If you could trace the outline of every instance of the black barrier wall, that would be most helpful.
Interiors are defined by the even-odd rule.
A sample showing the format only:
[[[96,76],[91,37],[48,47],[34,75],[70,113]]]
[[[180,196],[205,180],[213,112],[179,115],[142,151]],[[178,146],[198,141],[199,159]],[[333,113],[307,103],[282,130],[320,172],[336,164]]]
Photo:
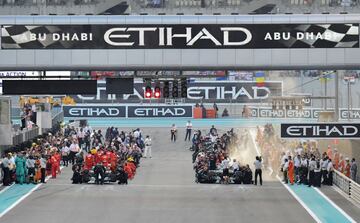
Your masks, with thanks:
[[[8,25],[2,26],[1,49],[210,49],[214,48],[219,49],[249,49],[294,48],[359,48],[359,24],[344,23],[342,24],[329,24],[331,23],[317,24],[312,23],[310,24],[180,24],[165,25],[159,24],[146,24],[140,25],[136,24],[100,25],[55,25],[45,24],[32,26],[20,25]]]
[[[80,118],[84,117],[89,118],[169,118],[173,117],[184,118],[193,118],[193,105],[161,105],[163,104],[142,106],[130,105],[111,105],[113,106],[96,104],[82,105],[80,104],[75,106],[63,106],[64,114],[64,118]],[[255,118],[271,118],[294,119],[318,119],[320,113],[324,109],[318,108],[304,108],[301,110],[274,110],[270,107],[250,107],[250,117]],[[339,119],[344,120],[360,120],[360,109],[353,108],[350,112],[345,108],[340,108],[340,115]]]
[[[326,14],[316,15],[308,14],[293,15],[170,15],[144,16],[140,15],[122,16],[24,16],[0,16],[0,24],[2,28],[0,56],[0,70],[41,70],[45,67],[49,70],[184,70],[254,69],[259,70],[292,69],[352,69],[360,67],[359,28],[360,15],[352,14],[346,15]]]

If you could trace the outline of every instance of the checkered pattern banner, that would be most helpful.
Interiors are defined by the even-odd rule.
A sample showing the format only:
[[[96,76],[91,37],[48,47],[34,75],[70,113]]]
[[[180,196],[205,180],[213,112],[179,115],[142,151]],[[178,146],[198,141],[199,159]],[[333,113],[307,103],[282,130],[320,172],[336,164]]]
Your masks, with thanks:
[[[290,48],[348,48],[359,47],[359,24],[330,24],[318,25],[309,24],[305,25],[298,25],[293,28],[298,32],[293,32],[289,41],[284,40],[284,45]],[[325,38],[315,38],[318,37],[314,34],[320,35]]]
[[[57,40],[52,34],[62,32],[61,27],[57,26],[37,26],[16,25],[12,26],[3,26],[1,30],[1,47],[4,49],[32,49],[55,48],[71,48],[72,45],[70,41]],[[32,39],[32,35],[36,37]]]
[[[1,26],[1,48],[4,49],[213,49],[249,49],[294,48],[359,48],[359,24],[187,24],[175,25],[149,24],[143,25],[119,24],[117,25],[5,25]]]

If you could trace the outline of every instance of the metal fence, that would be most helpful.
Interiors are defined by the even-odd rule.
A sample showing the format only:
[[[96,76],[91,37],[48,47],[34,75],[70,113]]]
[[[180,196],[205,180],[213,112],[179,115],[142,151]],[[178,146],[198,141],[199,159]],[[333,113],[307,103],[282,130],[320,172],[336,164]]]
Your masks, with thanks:
[[[348,195],[348,198],[360,204],[360,185],[340,172],[336,170],[334,170],[333,179],[333,184],[335,185],[342,191]]]

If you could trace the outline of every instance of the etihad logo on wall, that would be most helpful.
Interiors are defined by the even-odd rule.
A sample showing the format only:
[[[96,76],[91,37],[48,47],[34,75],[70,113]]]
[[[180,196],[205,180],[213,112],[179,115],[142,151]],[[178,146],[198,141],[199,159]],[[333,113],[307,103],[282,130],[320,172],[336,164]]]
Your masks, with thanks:
[[[233,82],[229,81],[223,82],[217,81],[215,82],[196,82],[188,84],[187,95],[187,99],[193,102],[200,100],[211,100],[211,102],[224,103],[232,101],[232,102],[243,103],[258,103],[268,101],[271,96],[282,96],[282,82],[265,82],[265,86],[261,87],[256,86],[256,82]],[[102,83],[98,83],[97,93],[95,96],[75,95],[73,96],[77,103],[87,102],[85,103],[98,102],[115,102],[138,103],[139,101],[144,99],[144,83],[135,83],[134,86],[133,94],[130,95],[126,94],[122,95],[110,94],[106,94],[106,86]]]
[[[172,116],[174,117],[178,116],[182,116],[186,113],[185,109],[181,108],[138,108],[134,110],[134,114],[137,116],[143,116],[147,117],[152,116]]]
[[[94,106],[87,106],[89,107],[81,106],[78,107],[74,106],[65,106],[64,109],[64,116],[67,117],[125,117],[125,107],[123,106],[116,106],[112,107],[108,106],[98,106],[100,107]]]
[[[281,137],[284,138],[360,138],[360,124],[338,123],[322,123],[318,124],[316,123],[314,124],[281,124]]]
[[[221,38],[215,37],[219,35],[212,34],[209,30],[204,27],[199,31],[194,31],[192,27],[185,27],[185,32],[181,33],[174,33],[174,28],[170,27],[116,27],[107,30],[104,35],[104,41],[111,46],[146,46],[145,39],[155,33],[158,38],[158,46],[173,46],[173,42],[178,39],[184,39],[186,43],[186,46],[192,46],[197,42],[203,40],[208,40],[216,46],[239,46],[244,45],[250,42],[252,38],[252,34],[248,29],[241,27],[220,27],[220,31],[222,32]],[[23,35],[19,36],[19,40],[23,42],[26,41],[65,41],[69,42],[78,41],[93,41],[94,39],[93,33],[87,33],[83,32],[79,33],[72,33],[26,33],[29,35]],[[242,36],[237,32],[242,32],[246,37],[242,40],[234,41],[230,40],[230,35]],[[137,42],[133,41],[129,41],[133,39],[139,40]]]
[[[156,117],[192,117],[192,106],[128,106],[128,117],[137,117],[141,118]]]
[[[105,32],[104,37],[105,42],[113,46],[132,46],[136,43],[133,41],[128,41],[132,35],[135,35],[135,38],[138,39],[138,46],[145,46],[145,42],[146,34],[150,32],[154,32],[158,37],[158,46],[173,46],[174,39],[184,39],[186,43],[186,46],[193,46],[197,42],[203,40],[208,40],[208,42],[216,46],[239,46],[248,44],[252,40],[252,36],[251,32],[247,29],[243,27],[221,27],[219,28],[222,34],[221,37],[223,38],[218,38],[219,34],[212,34],[208,29],[204,27],[199,31],[194,31],[192,27],[185,27],[185,32],[179,33],[175,33],[173,27],[121,27],[117,28],[111,28]],[[242,40],[230,41],[230,34],[238,36],[240,31],[246,38]]]
[[[253,86],[249,87],[241,86],[226,86],[228,87],[222,86],[196,86],[188,88],[188,94],[187,99],[214,99],[219,100],[230,99],[235,100],[241,97],[245,97],[251,100],[259,100],[268,99],[269,95],[272,91],[267,87],[261,87]],[[216,97],[210,97],[214,95]]]

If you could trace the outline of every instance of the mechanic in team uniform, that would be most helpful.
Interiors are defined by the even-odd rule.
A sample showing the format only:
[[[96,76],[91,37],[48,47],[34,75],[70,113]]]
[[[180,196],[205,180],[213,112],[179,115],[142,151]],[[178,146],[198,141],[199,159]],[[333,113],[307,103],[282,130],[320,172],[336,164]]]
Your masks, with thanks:
[[[85,162],[84,169],[87,170],[91,170],[95,164],[95,156],[93,154],[89,153],[90,154],[87,154],[85,158]]]
[[[57,174],[58,164],[57,156],[56,158],[55,153],[52,153],[50,160],[51,168],[51,172],[52,178],[56,178]]]
[[[111,171],[115,171],[117,167],[118,158],[115,152],[115,151],[112,150],[110,154],[110,164],[111,168],[110,166]]]

